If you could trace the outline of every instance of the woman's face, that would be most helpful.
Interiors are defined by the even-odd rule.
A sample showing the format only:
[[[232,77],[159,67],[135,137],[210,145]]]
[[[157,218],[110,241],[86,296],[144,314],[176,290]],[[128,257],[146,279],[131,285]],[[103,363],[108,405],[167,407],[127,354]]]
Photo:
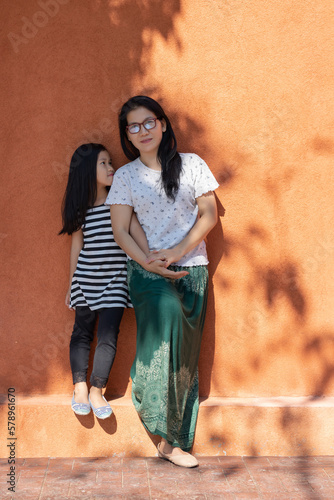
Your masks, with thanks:
[[[140,130],[136,133],[131,133],[127,129],[127,139],[139,150],[141,155],[150,154],[157,154],[160,143],[162,139],[163,133],[166,129],[166,125],[164,120],[159,120],[153,112],[144,107],[138,107],[127,114],[127,125],[140,124]],[[143,125],[150,119],[156,119],[155,123],[155,127],[148,130]]]

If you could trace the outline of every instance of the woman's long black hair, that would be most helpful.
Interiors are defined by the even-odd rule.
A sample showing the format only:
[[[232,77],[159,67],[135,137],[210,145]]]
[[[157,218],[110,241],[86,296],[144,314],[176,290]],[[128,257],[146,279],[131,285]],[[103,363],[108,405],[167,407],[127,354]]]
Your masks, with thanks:
[[[158,151],[158,158],[161,164],[162,172],[162,184],[168,198],[174,200],[179,188],[180,176],[182,169],[181,157],[177,151],[177,142],[170,122],[168,118],[160,104],[150,97],[144,96],[136,96],[129,99],[122,107],[119,116],[119,123],[120,137],[123,150],[126,156],[132,161],[140,156],[139,150],[128,140],[127,135],[126,126],[128,125],[127,120],[127,116],[129,112],[139,107],[143,107],[153,112],[159,120],[164,119],[166,124],[166,130],[163,135]]]
[[[97,179],[96,169],[98,156],[101,151],[107,151],[103,145],[94,143],[88,143],[80,146],[74,153],[71,160],[68,181],[62,205],[62,216],[63,226],[59,234],[71,234],[81,228],[85,218],[88,208],[93,206],[95,202],[97,194]]]

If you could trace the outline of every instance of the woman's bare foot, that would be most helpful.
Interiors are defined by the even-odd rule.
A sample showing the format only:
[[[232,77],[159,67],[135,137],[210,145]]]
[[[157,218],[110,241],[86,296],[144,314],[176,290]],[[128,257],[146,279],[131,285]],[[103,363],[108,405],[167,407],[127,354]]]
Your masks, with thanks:
[[[79,382],[74,385],[74,398],[76,403],[80,403],[89,404],[88,395],[88,388],[86,382]]]

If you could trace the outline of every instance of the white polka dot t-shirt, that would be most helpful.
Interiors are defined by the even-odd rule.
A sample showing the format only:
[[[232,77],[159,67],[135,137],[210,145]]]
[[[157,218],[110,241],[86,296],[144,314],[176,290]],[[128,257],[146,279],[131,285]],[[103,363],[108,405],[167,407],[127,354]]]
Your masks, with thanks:
[[[210,191],[214,191],[219,185],[205,162],[196,154],[180,153],[182,161],[182,171],[180,177],[180,186],[174,202],[167,197],[161,183],[161,172],[153,170],[144,165],[139,158],[125,165],[116,171],[105,205],[124,204],[132,206],[146,235],[150,250],[159,250],[163,248],[172,248],[182,241],[194,225],[198,216],[198,209],[196,198]],[[187,266],[204,265],[208,263],[205,241],[202,241],[199,245],[180,259],[175,265]]]

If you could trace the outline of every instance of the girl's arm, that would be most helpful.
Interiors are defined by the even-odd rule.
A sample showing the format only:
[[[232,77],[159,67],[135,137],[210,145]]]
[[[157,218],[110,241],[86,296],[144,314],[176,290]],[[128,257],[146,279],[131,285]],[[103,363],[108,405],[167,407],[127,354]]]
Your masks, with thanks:
[[[65,305],[70,307],[70,301],[71,285],[74,272],[75,272],[80,252],[83,247],[83,233],[80,228],[77,232],[72,233],[71,240],[70,260],[69,281],[69,287],[65,299]]]
[[[150,252],[145,232],[144,231],[137,218],[136,214],[133,211],[131,219],[129,232],[131,237],[132,237],[141,250],[145,253],[146,256],[148,256]]]
[[[158,251],[154,251],[146,261],[149,265],[153,258],[159,258],[164,259],[164,264],[166,268],[171,264],[180,260],[185,255],[198,245],[207,235],[216,224],[218,219],[216,201],[214,193],[211,191],[195,199],[197,201],[199,218],[187,235],[178,245],[170,249],[162,249]]]
[[[146,261],[146,255],[142,248],[139,246],[130,234],[130,228],[133,211],[133,207],[126,205],[111,205],[110,209],[113,231],[115,240],[117,243],[126,253],[130,257],[138,263],[145,269],[154,273],[159,274],[167,278],[177,279],[188,274],[186,271],[174,272],[165,268],[163,260],[154,260],[154,262],[148,263]]]

